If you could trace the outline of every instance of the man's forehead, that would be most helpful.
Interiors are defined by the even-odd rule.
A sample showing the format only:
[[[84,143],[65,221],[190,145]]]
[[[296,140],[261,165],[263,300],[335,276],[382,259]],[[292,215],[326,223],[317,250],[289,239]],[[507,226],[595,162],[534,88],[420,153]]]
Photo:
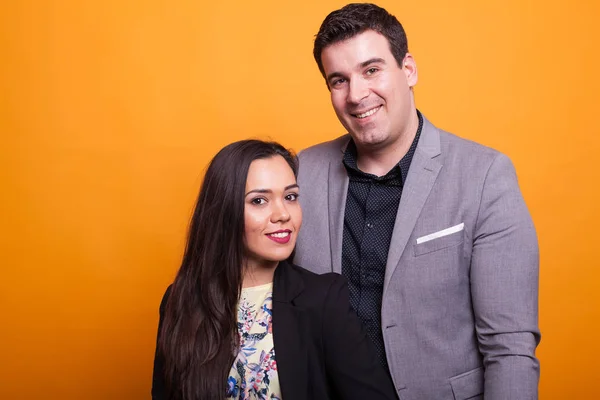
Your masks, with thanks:
[[[385,49],[389,50],[390,46],[388,39],[384,35],[372,30],[367,30],[347,38],[339,40],[330,44],[323,49],[321,53],[323,55],[331,50],[338,51],[342,50],[361,51]]]
[[[382,38],[380,40],[373,37],[362,38],[356,35],[351,38],[331,44],[322,50],[322,61],[325,69],[350,68],[358,68],[375,63],[385,63],[390,61],[393,57],[386,38],[380,34],[373,32]],[[327,71],[331,73],[335,71]]]

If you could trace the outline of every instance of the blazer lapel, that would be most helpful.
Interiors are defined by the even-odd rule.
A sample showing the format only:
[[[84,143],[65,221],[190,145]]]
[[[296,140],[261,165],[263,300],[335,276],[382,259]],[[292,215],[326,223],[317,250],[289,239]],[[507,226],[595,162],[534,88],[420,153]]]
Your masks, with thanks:
[[[344,215],[349,181],[348,175],[343,164],[342,157],[349,140],[344,141],[339,158],[331,161],[329,165],[328,182],[329,230],[330,238],[331,256],[333,271],[341,274],[342,265],[342,252]]]
[[[420,139],[411,164],[408,176],[403,189],[389,249],[385,275],[384,288],[385,293],[393,274],[399,263],[401,257],[406,248],[408,240],[411,235],[425,202],[442,167],[441,163],[437,158],[441,151],[439,131],[424,117],[423,125]]]
[[[273,288],[273,337],[279,381],[283,399],[290,400],[305,400],[307,396],[308,373],[307,368],[307,340],[310,340],[309,335],[305,330],[305,310],[295,305],[294,300],[303,290],[303,280],[288,262],[281,262],[275,273]]]

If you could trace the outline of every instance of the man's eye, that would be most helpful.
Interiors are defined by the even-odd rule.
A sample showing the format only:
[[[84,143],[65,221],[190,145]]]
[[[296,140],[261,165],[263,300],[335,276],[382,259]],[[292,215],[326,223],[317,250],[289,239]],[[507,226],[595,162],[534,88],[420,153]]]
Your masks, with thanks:
[[[346,80],[342,78],[340,79],[338,79],[332,82],[332,86],[337,86],[345,82],[346,82]]]
[[[374,68],[370,68],[366,71],[367,75],[371,75],[378,71],[378,69],[373,67]]]

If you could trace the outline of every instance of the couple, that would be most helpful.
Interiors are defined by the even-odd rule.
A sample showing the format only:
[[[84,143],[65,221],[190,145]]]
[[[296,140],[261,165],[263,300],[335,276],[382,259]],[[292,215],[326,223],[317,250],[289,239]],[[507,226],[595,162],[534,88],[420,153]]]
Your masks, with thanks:
[[[540,365],[534,354],[540,337],[537,321],[538,251],[536,235],[510,160],[496,151],[459,138],[433,126],[415,107],[413,89],[417,81],[416,63],[408,51],[405,32],[395,17],[374,4],[350,4],[328,15],[315,38],[314,55],[328,87],[335,113],[350,135],[301,151],[296,186],[296,159],[279,144],[244,140],[227,146],[212,160],[201,188],[182,265],[162,301],[152,392],[154,399],[394,399],[536,399]]]

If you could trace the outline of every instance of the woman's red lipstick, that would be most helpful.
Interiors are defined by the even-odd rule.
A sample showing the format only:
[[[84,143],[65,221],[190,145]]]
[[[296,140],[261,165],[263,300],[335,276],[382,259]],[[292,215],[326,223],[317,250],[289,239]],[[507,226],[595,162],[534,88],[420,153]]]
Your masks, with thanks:
[[[279,230],[278,231],[267,234],[266,235],[268,238],[280,244],[285,244],[289,242],[291,237],[291,230]]]

